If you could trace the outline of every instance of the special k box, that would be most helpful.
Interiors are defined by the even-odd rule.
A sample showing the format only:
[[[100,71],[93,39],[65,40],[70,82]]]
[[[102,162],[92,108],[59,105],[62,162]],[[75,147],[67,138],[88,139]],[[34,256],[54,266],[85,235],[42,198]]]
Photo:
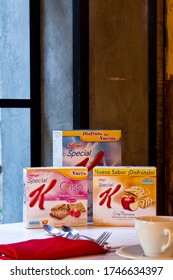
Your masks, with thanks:
[[[93,224],[97,226],[134,226],[135,217],[139,216],[152,215],[156,215],[156,167],[96,167],[93,170]]]
[[[84,167],[74,167],[52,168],[45,167],[41,168],[25,168],[23,172],[24,180],[24,216],[23,214],[25,227],[30,228],[39,228],[43,227],[43,224],[47,223],[56,227],[64,225],[75,226],[87,226],[87,212],[88,190],[88,170]]]
[[[96,166],[112,166],[121,165],[121,130],[73,130],[69,131],[53,131],[53,166],[87,166],[89,175],[88,182],[88,220],[92,221],[93,212],[92,205],[93,182],[92,180],[93,168]]]

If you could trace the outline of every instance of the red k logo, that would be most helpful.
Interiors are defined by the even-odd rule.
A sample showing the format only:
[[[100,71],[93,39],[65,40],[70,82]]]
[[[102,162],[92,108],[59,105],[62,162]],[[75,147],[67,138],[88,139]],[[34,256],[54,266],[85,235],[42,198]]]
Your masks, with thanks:
[[[44,207],[45,194],[49,192],[56,184],[57,180],[53,179],[45,190],[44,191],[45,185],[46,184],[44,184],[32,191],[29,195],[32,199],[29,204],[30,207],[33,207],[39,199],[39,208],[42,210],[46,209]]]
[[[109,208],[113,207],[111,205],[111,199],[113,195],[114,195],[120,190],[121,186],[119,183],[114,189],[110,188],[105,191],[104,190],[101,194],[100,192],[99,198],[102,198],[99,203],[100,206],[102,206],[105,202],[108,208]]]

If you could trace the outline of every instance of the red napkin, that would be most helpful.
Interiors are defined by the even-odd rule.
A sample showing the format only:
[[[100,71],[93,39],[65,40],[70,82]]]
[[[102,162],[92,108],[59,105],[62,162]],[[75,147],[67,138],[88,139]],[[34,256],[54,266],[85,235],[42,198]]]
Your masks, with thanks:
[[[103,247],[99,245],[95,242],[88,240],[72,240],[65,238],[56,236],[58,237],[54,237],[45,239],[34,239],[15,243],[7,244],[0,244],[0,259],[9,260],[52,260],[61,259],[80,256],[99,254],[107,252]]]

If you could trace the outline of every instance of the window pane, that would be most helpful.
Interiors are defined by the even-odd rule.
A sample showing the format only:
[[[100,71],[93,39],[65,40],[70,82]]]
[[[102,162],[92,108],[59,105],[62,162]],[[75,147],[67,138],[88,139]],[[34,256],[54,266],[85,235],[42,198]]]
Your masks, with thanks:
[[[1,187],[3,195],[2,196],[2,205],[3,223],[18,222],[23,221],[23,168],[30,166],[30,109],[22,108],[4,108],[0,110],[1,114],[1,125],[0,129],[1,141],[1,160],[0,164],[2,167],[2,172],[1,177],[2,183]]]
[[[29,62],[30,58],[29,53],[29,0],[1,0],[0,16],[1,20],[0,29],[0,36],[1,40],[0,53],[1,62],[0,69],[0,98],[7,99],[30,99],[30,71]]]

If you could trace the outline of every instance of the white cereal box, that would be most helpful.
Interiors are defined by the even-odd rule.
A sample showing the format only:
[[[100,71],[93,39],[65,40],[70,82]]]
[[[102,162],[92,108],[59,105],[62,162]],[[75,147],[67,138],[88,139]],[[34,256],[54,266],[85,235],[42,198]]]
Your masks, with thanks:
[[[93,224],[97,226],[134,226],[135,217],[140,216],[152,215],[156,215],[156,167],[124,167],[95,167],[93,170]]]
[[[92,203],[93,185],[92,177],[93,173],[93,168],[96,166],[117,166],[121,165],[121,130],[73,130],[69,131],[53,131],[53,166],[87,166],[89,175],[88,182],[88,190],[89,194],[88,201],[88,221],[92,221],[93,211]]]
[[[88,170],[84,167],[60,167],[58,168],[46,167],[38,168],[25,168],[23,172],[24,182],[24,194],[23,215],[24,223],[26,228],[42,228],[44,223],[57,227],[61,227],[62,225],[75,226],[87,226],[88,188]]]

